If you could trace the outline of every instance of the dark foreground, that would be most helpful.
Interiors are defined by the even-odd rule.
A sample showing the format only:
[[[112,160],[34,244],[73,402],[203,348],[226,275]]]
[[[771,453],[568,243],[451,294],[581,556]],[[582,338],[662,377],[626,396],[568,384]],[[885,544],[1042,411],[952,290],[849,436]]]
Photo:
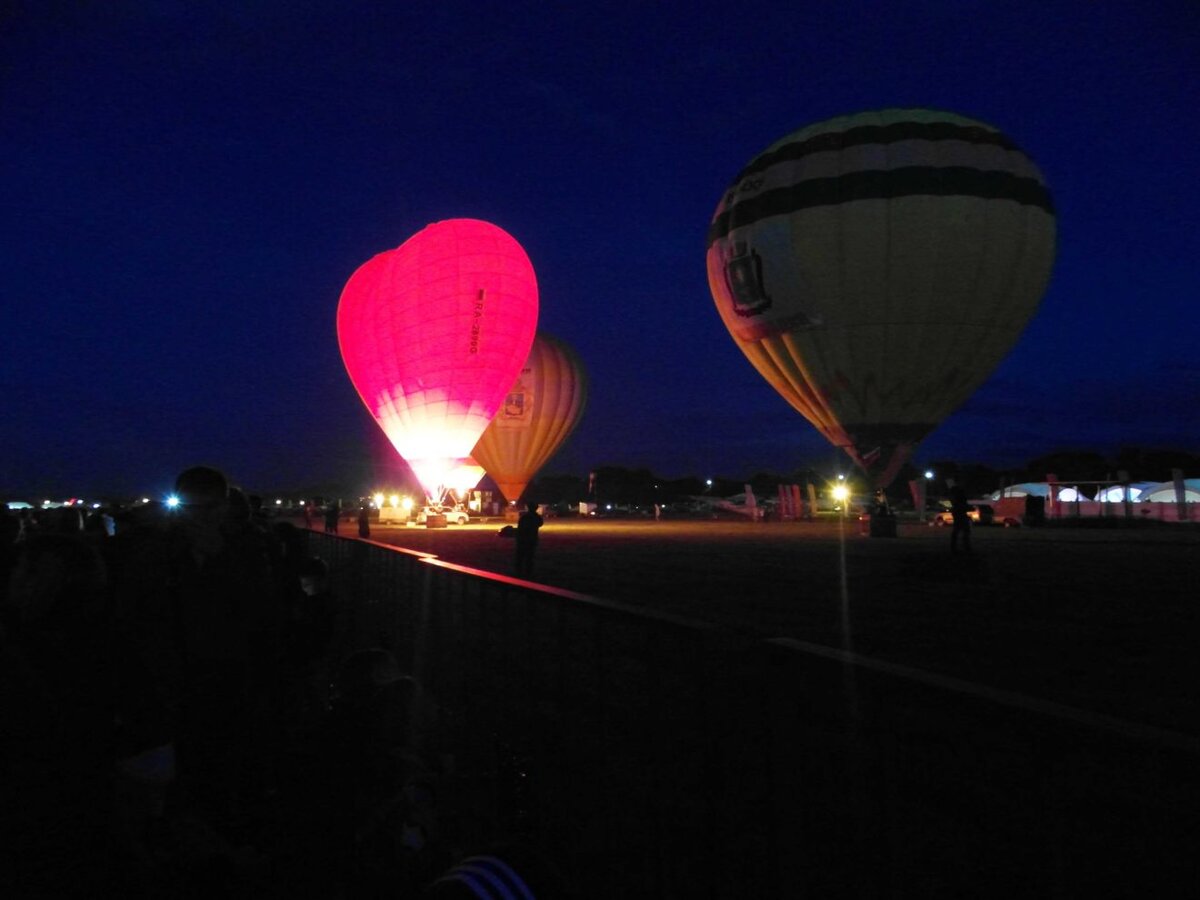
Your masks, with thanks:
[[[1199,635],[1190,582],[1199,535],[1189,529],[976,531],[974,554],[951,556],[947,531],[908,523],[896,539],[870,539],[836,518],[816,523],[548,521],[538,555],[535,584],[489,574],[511,572],[514,550],[495,522],[442,530],[375,527],[370,541],[298,531],[288,523],[223,532],[228,549],[196,569],[199,537],[170,522],[106,540],[88,556],[80,539],[46,534],[26,545],[12,583],[20,614],[1,635],[4,765],[6,896],[445,896],[434,880],[483,853],[499,853],[538,884],[535,897],[1195,896],[1198,783],[1194,646]],[[79,580],[61,598],[33,561],[48,559]],[[388,543],[439,555],[431,562]]]
[[[458,530],[373,533],[442,556],[431,564],[378,543],[313,536],[315,551],[329,556],[355,611],[355,634],[396,648],[434,695],[477,735],[497,733],[519,748],[529,789],[525,829],[594,896],[812,896],[831,897],[1194,896],[1197,792],[1189,648],[1195,631],[1185,585],[1162,576],[1162,566],[1184,571],[1195,545],[1189,532],[978,531],[972,557],[951,557],[947,532],[912,524],[894,541],[838,532],[838,523],[757,525],[746,522],[554,522],[547,523],[537,579],[616,600],[550,590],[446,561],[506,570],[513,550],[493,524]],[[1118,555],[1129,568],[1110,574]]]
[[[779,523],[550,519],[543,529],[535,580],[556,587],[719,624],[722,628],[759,636],[795,638],[1189,734],[1200,731],[1200,662],[1194,649],[1200,641],[1200,609],[1194,575],[1200,548],[1200,532],[1193,529],[975,528],[973,555],[950,555],[948,530],[903,522],[896,540],[862,537],[856,522]],[[373,527],[372,540],[436,554],[443,560],[510,575],[513,544],[497,536],[499,522],[444,529]]]

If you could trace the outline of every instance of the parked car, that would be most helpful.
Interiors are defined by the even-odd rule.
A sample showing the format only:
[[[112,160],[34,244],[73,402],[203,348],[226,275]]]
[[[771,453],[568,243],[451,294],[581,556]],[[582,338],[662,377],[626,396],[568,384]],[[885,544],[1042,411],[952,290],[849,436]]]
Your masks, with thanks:
[[[992,525],[994,520],[994,509],[988,504],[969,504],[968,509],[968,517],[972,523],[980,525]],[[953,524],[953,514],[947,507],[939,510],[934,514],[931,524],[938,527],[949,526]]]
[[[425,506],[416,514],[415,521],[419,524],[425,524],[429,515],[442,515],[446,517],[447,524],[467,525],[469,521],[469,515],[465,508],[460,505],[454,506]]]

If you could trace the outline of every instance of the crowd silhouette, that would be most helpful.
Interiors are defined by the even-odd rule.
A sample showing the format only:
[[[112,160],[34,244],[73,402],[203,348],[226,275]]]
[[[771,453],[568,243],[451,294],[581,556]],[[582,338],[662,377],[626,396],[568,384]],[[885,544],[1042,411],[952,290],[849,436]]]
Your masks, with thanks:
[[[261,502],[238,489],[217,469],[197,465],[177,477],[178,509],[152,503],[121,510],[62,509],[0,518],[0,745],[5,897],[128,896],[132,897],[269,896],[357,897],[454,896],[466,883],[459,844],[447,828],[442,771],[423,757],[417,737],[434,703],[386,650],[366,647],[337,658],[344,613],[330,587],[330,567],[308,549],[308,530],[263,517]],[[537,896],[563,896],[556,887]]]

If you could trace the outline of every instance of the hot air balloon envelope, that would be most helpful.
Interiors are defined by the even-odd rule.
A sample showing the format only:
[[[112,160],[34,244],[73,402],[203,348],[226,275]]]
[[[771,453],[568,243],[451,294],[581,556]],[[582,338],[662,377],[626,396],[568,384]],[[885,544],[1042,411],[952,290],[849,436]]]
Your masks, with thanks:
[[[554,454],[575,428],[582,416],[587,401],[587,377],[577,355],[565,342],[539,331],[528,359],[519,376],[509,390],[501,407],[476,446],[474,454],[507,499],[515,503],[530,480]]]
[[[430,225],[396,249],[375,256],[356,271],[343,290],[337,314],[339,344],[346,369],[363,402],[434,501],[439,499],[450,471],[468,455],[499,406],[529,352],[536,329],[538,305],[537,285],[532,265],[519,243],[496,225],[473,219],[454,219]]]
[[[464,501],[469,493],[476,487],[486,471],[472,456],[462,460],[458,460],[447,474],[444,484],[447,489],[454,492],[457,499]]]
[[[707,267],[710,288],[720,315],[735,342],[772,386],[834,444],[842,448],[881,486],[888,484],[919,442],[981,384],[1011,347],[1036,308],[1048,280],[1055,250],[1055,215],[1048,190],[1032,161],[995,127],[950,113],[900,109],[865,113],[821,122],[784,137],[752,160],[736,178],[717,207],[708,235]]]

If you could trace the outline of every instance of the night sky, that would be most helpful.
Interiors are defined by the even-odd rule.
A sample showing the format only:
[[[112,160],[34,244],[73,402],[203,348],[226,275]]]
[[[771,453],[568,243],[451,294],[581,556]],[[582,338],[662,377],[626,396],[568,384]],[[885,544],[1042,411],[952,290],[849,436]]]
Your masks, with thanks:
[[[591,375],[590,407],[576,434],[544,471],[583,474],[599,465],[648,466],[660,474],[733,477],[846,464],[756,373],[724,330],[706,285],[705,232],[722,192],[749,158],[791,130],[835,115],[891,106],[941,107],[998,126],[1039,164],[1058,207],[1059,256],[1041,308],[1011,354],[978,393],[925,441],[915,457],[1015,465],[1055,449],[1086,448],[1109,454],[1126,444],[1200,451],[1200,347],[1195,310],[1200,293],[1200,105],[1200,8],[1192,1],[1144,3],[595,3],[218,2],[0,3],[0,288],[3,298],[0,493],[10,497],[164,492],[185,465],[215,463],[245,487],[270,492],[341,482],[366,490],[395,477],[394,454],[358,398],[341,364],[333,321],[341,288],[358,265],[438,219],[475,216],[501,225],[525,246],[542,292],[539,327],[576,347]]]

